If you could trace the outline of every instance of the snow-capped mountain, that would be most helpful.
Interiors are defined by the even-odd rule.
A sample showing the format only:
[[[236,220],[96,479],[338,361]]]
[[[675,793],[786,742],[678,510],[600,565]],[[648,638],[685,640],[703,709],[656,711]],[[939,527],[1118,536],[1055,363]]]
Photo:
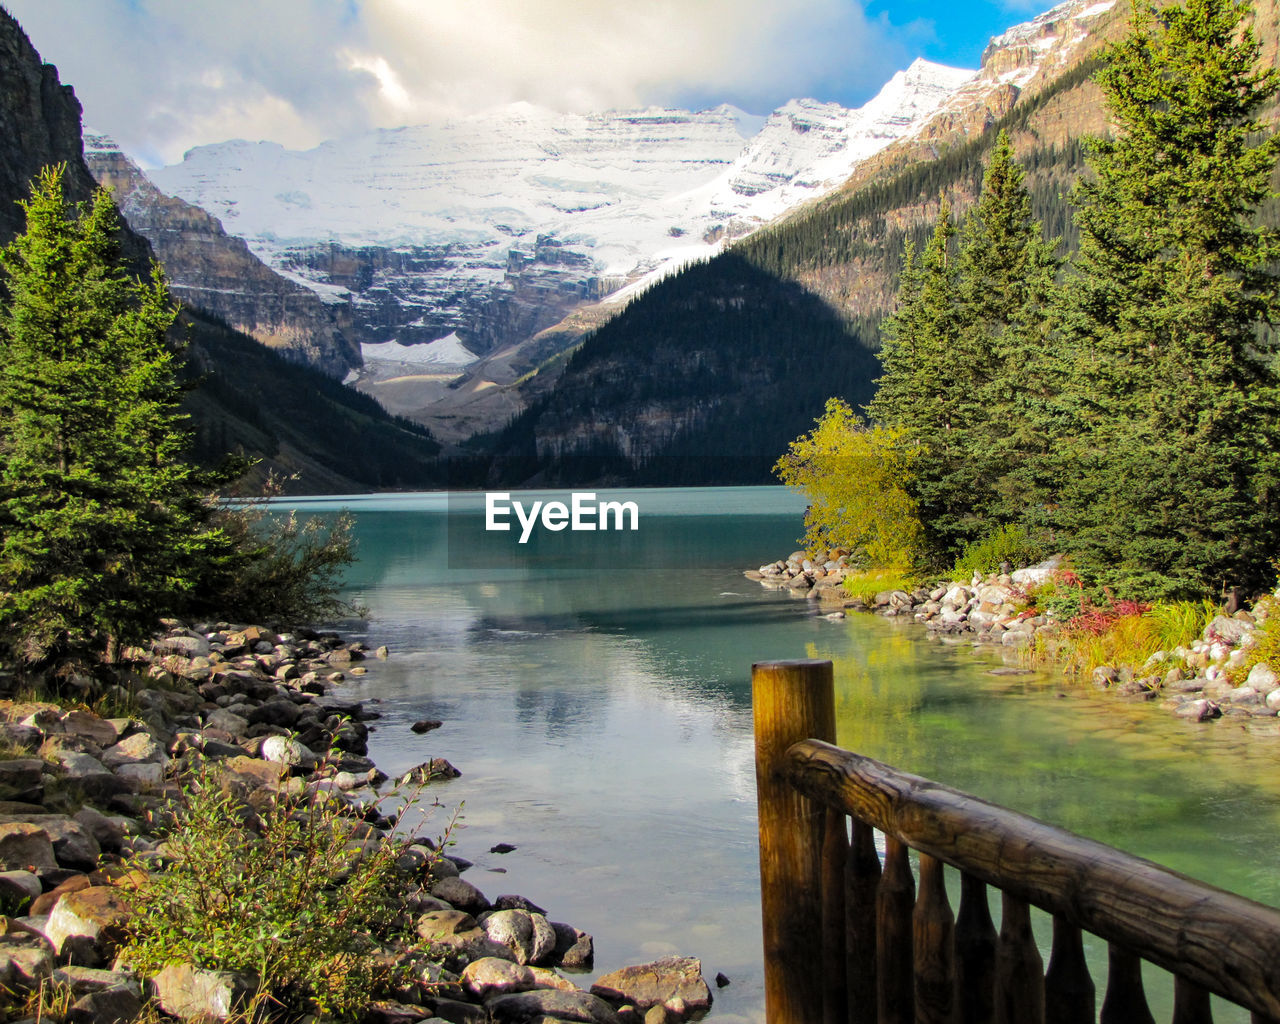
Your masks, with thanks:
[[[974,73],[918,61],[890,81],[876,98],[857,111],[809,100],[792,101],[765,119],[725,106],[699,112],[659,109],[591,115],[559,114],[525,104],[446,123],[376,131],[298,152],[270,143],[236,141],[195,148],[179,164],[150,172],[157,187],[213,214],[268,265],[332,303],[351,304],[356,338],[364,343],[426,343],[455,334],[469,352],[483,354],[530,337],[580,304],[698,257],[840,183],[861,160],[915,129]]]

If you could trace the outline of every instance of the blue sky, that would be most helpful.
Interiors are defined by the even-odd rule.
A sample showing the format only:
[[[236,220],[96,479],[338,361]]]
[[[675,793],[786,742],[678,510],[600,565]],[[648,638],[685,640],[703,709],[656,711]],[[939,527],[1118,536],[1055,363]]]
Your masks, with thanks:
[[[1016,0],[907,3],[891,0],[507,0],[0,0],[18,18],[45,60],[58,66],[63,81],[76,87],[89,126],[109,133],[146,166],[175,162],[190,146],[233,138],[267,139],[297,148],[373,127],[392,127],[470,114],[517,101],[582,112],[657,104],[698,108],[728,102],[754,113],[767,113],[789,99],[808,96],[855,106],[870,98],[892,74],[919,56],[956,66],[975,67],[989,38],[1051,5]]]

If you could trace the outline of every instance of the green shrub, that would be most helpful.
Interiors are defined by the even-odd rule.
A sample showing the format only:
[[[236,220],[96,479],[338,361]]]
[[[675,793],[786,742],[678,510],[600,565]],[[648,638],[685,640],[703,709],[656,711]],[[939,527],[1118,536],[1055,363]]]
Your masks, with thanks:
[[[868,571],[848,576],[843,581],[843,587],[851,597],[869,601],[877,594],[886,591],[901,590],[909,592],[916,586],[915,580],[910,576],[898,570],[887,569]]]
[[[278,791],[270,805],[252,812],[220,787],[218,775],[208,770],[196,774],[173,809],[173,823],[162,831],[167,868],[153,873],[131,899],[135,912],[125,956],[140,972],[156,972],[169,963],[185,963],[201,968],[251,972],[259,985],[246,1011],[249,1018],[272,1002],[292,1013],[312,1013],[324,1018],[358,1020],[379,987],[392,981],[379,946],[400,926],[396,861],[409,839],[384,842],[367,851],[357,842],[366,830],[323,791],[295,800]]]
[[[1028,565],[1041,560],[1045,553],[1044,545],[1032,538],[1021,526],[1010,524],[998,528],[993,532],[966,545],[952,569],[952,579],[969,579],[975,571],[986,574],[997,570],[1004,561],[1016,567]]]

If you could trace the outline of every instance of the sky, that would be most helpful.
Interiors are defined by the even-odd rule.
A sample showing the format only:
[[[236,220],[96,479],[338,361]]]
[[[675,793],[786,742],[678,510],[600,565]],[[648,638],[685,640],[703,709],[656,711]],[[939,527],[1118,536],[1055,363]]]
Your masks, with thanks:
[[[377,127],[390,128],[463,116],[520,100],[574,113],[662,105],[699,109],[729,102],[753,114],[766,114],[792,98],[809,97],[856,107],[870,98],[889,77],[917,57],[975,69],[989,37],[1052,6],[1052,0],[1014,0],[907,3],[900,0],[274,0],[0,0],[22,25],[45,61],[57,65],[62,82],[74,86],[88,127],[109,134],[146,168],[177,162],[189,147],[237,138],[274,141],[296,149]]]

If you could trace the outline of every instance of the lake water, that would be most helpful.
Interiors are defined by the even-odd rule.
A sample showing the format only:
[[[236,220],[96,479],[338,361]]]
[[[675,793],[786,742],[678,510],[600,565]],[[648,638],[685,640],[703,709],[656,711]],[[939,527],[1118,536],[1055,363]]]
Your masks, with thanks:
[[[485,533],[480,498],[410,495],[294,500],[302,512],[350,508],[356,515],[360,562],[348,574],[349,593],[367,606],[372,618],[345,627],[393,653],[345,689],[382,702],[369,753],[389,773],[440,755],[462,769],[462,778],[432,788],[440,803],[426,829],[438,832],[453,805],[465,801],[456,851],[476,863],[466,877],[490,896],[519,892],[594,936],[601,971],[674,952],[701,957],[708,980],[723,971],[732,983],[717,993],[712,1021],[762,1021],[763,993],[749,676],[752,661],[804,657],[830,658],[836,666],[839,744],[1065,827],[1265,902],[1280,905],[1280,736],[1257,736],[1233,724],[1197,725],[1071,688],[1045,670],[1017,676],[992,673],[1007,664],[1001,652],[933,641],[915,624],[859,614],[835,623],[815,616],[811,602],[746,581],[740,571],[795,550],[804,502],[775,487],[630,491],[641,512],[636,533],[544,536],[519,549],[514,536]],[[408,726],[423,717],[443,719],[445,727],[419,737]],[[1168,1003],[1159,971],[1147,968],[1154,1003]],[[486,851],[501,841],[518,848],[505,856]],[[1216,1007],[1219,1022],[1248,1017]]]

